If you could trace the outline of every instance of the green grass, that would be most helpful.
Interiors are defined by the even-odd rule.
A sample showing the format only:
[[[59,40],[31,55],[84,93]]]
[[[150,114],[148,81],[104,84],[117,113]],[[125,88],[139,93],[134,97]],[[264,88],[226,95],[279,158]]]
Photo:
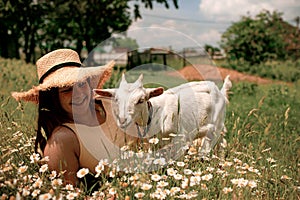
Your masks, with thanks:
[[[234,83],[230,97],[230,103],[227,108],[226,125],[228,131],[225,137],[228,143],[225,152],[225,161],[216,156],[200,159],[196,154],[187,154],[177,161],[152,172],[129,173],[119,172],[112,174],[110,178],[104,175],[100,175],[101,189],[94,196],[99,195],[109,196],[116,193],[120,199],[135,199],[134,195],[144,195],[144,199],[151,197],[161,197],[165,194],[167,199],[177,199],[181,197],[187,198],[192,196],[196,199],[300,199],[299,171],[300,163],[300,128],[299,124],[300,114],[300,98],[299,85],[288,86],[284,85],[258,85],[251,83]],[[0,59],[0,67],[1,73],[0,114],[0,195],[2,199],[21,196],[25,199],[37,198],[41,195],[62,196],[67,200],[72,195],[77,195],[81,200],[87,195],[93,196],[84,185],[79,186],[80,190],[68,188],[59,184],[61,174],[54,177],[49,171],[39,172],[40,166],[35,162],[31,163],[30,158],[33,154],[33,144],[37,119],[36,106],[30,103],[18,103],[9,96],[11,91],[27,90],[36,84],[35,67],[16,60],[10,60]],[[107,86],[117,83],[118,71]],[[148,72],[149,80],[158,76],[157,72]],[[163,182],[155,181],[151,174],[157,174]],[[170,175],[171,168],[177,171],[177,176]],[[133,79],[139,75],[140,71],[132,73]],[[179,192],[172,196],[171,191],[175,190],[179,188]],[[190,170],[195,173],[190,174]],[[163,187],[163,183],[168,184]],[[147,190],[147,186],[152,188]],[[28,167],[25,171],[24,166]],[[233,182],[237,181],[239,185]]]

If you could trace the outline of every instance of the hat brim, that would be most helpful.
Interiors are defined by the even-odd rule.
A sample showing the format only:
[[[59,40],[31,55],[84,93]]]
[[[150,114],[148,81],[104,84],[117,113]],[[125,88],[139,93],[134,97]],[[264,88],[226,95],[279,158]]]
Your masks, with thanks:
[[[25,92],[12,92],[12,96],[18,101],[27,101],[32,102],[38,104],[39,95],[39,91],[44,91],[54,87],[59,87],[57,88],[64,87],[73,86],[77,82],[82,82],[90,78],[92,88],[101,88],[110,77],[115,63],[114,61],[110,61],[110,62],[103,66],[91,67],[64,67],[55,71],[47,76],[41,84],[37,86],[33,86],[33,88]]]

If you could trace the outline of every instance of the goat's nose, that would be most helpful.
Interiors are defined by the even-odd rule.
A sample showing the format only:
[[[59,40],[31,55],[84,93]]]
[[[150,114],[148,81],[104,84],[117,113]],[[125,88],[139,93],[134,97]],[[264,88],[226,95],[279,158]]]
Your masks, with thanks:
[[[122,118],[124,117],[120,118],[119,119],[120,124],[124,124],[126,122],[126,118]]]

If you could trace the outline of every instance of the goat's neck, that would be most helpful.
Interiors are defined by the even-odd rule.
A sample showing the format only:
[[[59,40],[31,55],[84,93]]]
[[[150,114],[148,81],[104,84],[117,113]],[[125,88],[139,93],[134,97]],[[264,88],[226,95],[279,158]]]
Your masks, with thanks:
[[[137,125],[143,127],[149,125],[150,122],[152,117],[151,114],[152,116],[152,106],[150,101],[147,101],[144,105],[142,109],[141,110],[140,114],[137,118],[136,123]]]

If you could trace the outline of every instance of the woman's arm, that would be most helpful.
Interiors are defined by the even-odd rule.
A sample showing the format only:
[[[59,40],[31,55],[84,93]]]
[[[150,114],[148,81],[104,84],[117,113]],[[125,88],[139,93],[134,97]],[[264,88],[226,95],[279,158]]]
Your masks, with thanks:
[[[50,171],[54,170],[58,172],[62,171],[66,171],[64,174],[65,184],[69,183],[75,185],[78,183],[78,178],[77,180],[76,174],[79,169],[79,155],[80,149],[79,142],[74,132],[66,127],[57,127],[53,132],[51,137],[47,141],[46,146],[44,150],[44,156],[49,156],[49,160],[48,164]]]

